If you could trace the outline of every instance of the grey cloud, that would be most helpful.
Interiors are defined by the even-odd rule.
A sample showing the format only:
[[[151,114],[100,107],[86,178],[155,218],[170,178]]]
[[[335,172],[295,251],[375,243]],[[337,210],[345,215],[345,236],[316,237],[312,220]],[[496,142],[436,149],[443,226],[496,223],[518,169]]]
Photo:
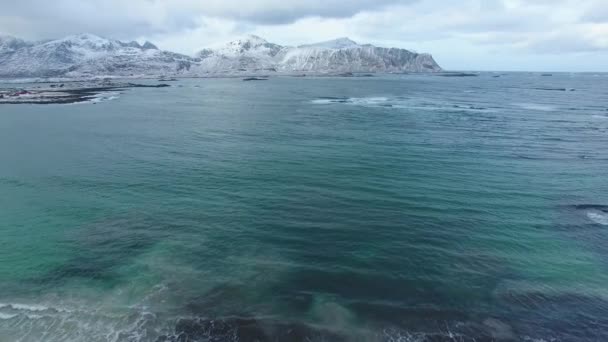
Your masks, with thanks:
[[[367,10],[377,10],[389,5],[399,3],[408,3],[416,0],[353,0],[349,1],[329,0],[292,1],[284,0],[253,0],[247,1],[225,0],[175,0],[171,1],[153,0],[59,0],[49,1],[27,0],[14,1],[0,0],[0,17],[4,18],[0,25],[0,32],[10,33],[31,38],[50,38],[80,32],[88,32],[120,38],[166,33],[196,28],[201,17],[214,17],[254,24],[271,25],[290,23],[302,18],[313,16],[328,18],[346,18]]]
[[[447,42],[479,51],[499,50],[503,53],[548,54],[566,54],[572,52],[589,52],[606,51],[605,28],[602,23],[608,23],[608,8],[603,0],[352,0],[88,0],[0,0],[0,32],[30,39],[56,38],[70,34],[86,32],[123,40],[150,39],[169,49],[189,53],[207,44],[222,42],[238,34],[260,32],[271,40],[279,38],[279,43],[286,44],[328,39],[333,35],[352,35],[366,42],[390,41],[411,44],[424,44],[431,53],[434,49],[441,50]]]
[[[253,9],[249,11],[239,11],[232,8],[221,8],[217,10],[210,9],[209,14],[222,16],[226,18],[246,20],[260,24],[283,24],[292,22],[305,17],[315,16],[329,18],[345,18],[350,17],[362,11],[376,10],[381,9],[389,5],[401,4],[414,2],[415,1],[393,0],[351,0],[347,2],[343,1],[329,0],[314,0],[295,2],[281,1],[279,2],[284,4],[288,2],[289,6],[272,6],[280,1],[259,1],[271,6],[257,6]]]
[[[128,38],[139,35],[172,31],[197,26],[193,18],[177,11],[159,20],[149,8],[142,7],[141,3],[150,7],[154,2],[146,1],[119,1],[115,0],[103,1],[93,1],[61,0],[45,2],[33,0],[8,1],[0,0],[0,15],[6,18],[11,18],[13,21],[0,23],[0,31],[30,38],[54,38],[70,34],[89,32],[116,38]]]

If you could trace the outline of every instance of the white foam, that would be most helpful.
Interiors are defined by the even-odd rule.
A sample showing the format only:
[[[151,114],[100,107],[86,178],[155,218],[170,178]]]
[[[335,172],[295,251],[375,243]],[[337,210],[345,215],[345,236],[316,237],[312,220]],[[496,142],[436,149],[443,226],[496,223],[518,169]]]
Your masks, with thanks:
[[[514,103],[513,105],[523,109],[538,111],[555,111],[556,107],[550,105],[533,103]]]
[[[90,104],[94,104],[109,101],[118,99],[120,94],[119,92],[106,92],[104,93],[100,93],[90,97],[85,101],[71,103],[65,104],[68,105],[75,105]]]
[[[10,314],[0,313],[0,320],[8,320],[18,316],[17,314]]]
[[[496,110],[484,107],[480,105],[463,103],[454,103],[417,98],[411,98],[397,97],[393,98],[385,97],[361,97],[357,98],[321,98],[310,101],[311,103],[321,105],[339,104],[360,106],[369,107],[386,107],[398,109],[402,109],[422,111],[443,112],[461,111],[472,112],[482,112],[487,113],[496,112]]]
[[[109,92],[105,93],[103,93],[96,95],[92,100],[86,102],[90,103],[97,103],[114,100],[119,98],[120,93],[116,92]]]
[[[381,104],[388,101],[388,98],[384,97],[368,97],[364,98],[353,98],[349,99],[351,103],[359,105],[376,105]]]
[[[363,97],[359,98],[325,98],[312,100],[312,103],[317,104],[324,104],[322,105],[330,104],[334,104],[338,103],[345,104],[363,106],[376,106],[381,105],[390,100],[386,97]]]
[[[327,104],[338,103],[339,100],[333,99],[317,99],[312,101],[313,104],[320,104],[324,105]]]
[[[43,316],[34,313],[39,313],[44,311],[55,310],[48,307],[40,305],[32,304],[8,303],[0,303],[0,309],[8,310],[9,313],[4,312],[0,312],[0,319],[4,320],[8,320],[20,316],[24,316],[30,319],[37,319],[43,317]],[[59,309],[54,311],[60,311]]]
[[[50,308],[45,306],[35,304],[31,304],[9,303],[0,303],[0,308],[11,308],[15,310],[30,311],[43,311],[50,310]]]
[[[600,211],[594,211],[596,210],[587,212],[587,217],[594,222],[601,225],[608,226],[608,214],[604,213]]]
[[[153,313],[138,310],[125,312],[121,311],[104,313],[96,310],[67,310],[39,305],[5,303],[0,305],[0,331],[0,340],[4,341],[3,337],[16,341],[29,340],[36,341],[113,341],[123,340],[136,341],[149,340],[151,336],[154,341],[157,335],[165,335],[170,325],[157,325],[157,317]],[[151,325],[155,325],[154,332],[148,329]]]

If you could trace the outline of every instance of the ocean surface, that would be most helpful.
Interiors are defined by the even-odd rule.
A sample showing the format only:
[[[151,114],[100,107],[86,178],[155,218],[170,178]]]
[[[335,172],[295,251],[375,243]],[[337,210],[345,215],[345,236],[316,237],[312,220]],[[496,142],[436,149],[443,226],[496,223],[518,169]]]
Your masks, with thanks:
[[[116,342],[262,341],[608,341],[608,74],[576,74],[484,73],[477,77],[444,77],[429,75],[401,75],[353,78],[272,78],[268,81],[244,82],[239,79],[184,79],[160,89],[131,89],[81,105],[0,105],[0,341]]]

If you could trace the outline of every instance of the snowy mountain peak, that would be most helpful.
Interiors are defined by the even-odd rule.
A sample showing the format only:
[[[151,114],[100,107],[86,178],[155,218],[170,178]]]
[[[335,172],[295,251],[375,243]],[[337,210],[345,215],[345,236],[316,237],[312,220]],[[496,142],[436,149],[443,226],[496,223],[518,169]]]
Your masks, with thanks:
[[[347,37],[343,37],[332,40],[311,44],[299,46],[302,47],[327,48],[328,49],[339,49],[350,48],[360,46],[356,42]]]
[[[265,44],[269,42],[263,38],[256,35],[251,34],[243,37],[242,40],[249,42],[253,44]]]
[[[12,36],[6,35],[0,35],[0,53],[5,52],[13,51],[20,48],[27,46],[31,45],[30,44],[21,39]]]
[[[14,37],[9,35],[0,34],[0,42],[12,40],[18,39]]]
[[[242,38],[232,41],[227,44],[225,48],[231,50],[249,50],[257,48],[268,45],[275,45],[270,43],[264,39],[258,36],[254,35],[248,35]]]
[[[66,37],[62,39],[39,42],[29,42],[11,37],[0,36],[0,77],[75,77],[109,75],[124,76],[153,75],[182,75],[284,73],[318,73],[322,74],[341,73],[354,73],[431,72],[442,71],[431,55],[414,53],[404,49],[376,47],[372,45],[361,45],[348,38],[340,38],[325,42],[297,47],[289,47],[271,43],[260,37],[253,35],[246,36],[218,48],[208,48],[191,57],[167,51],[160,50],[152,43],[146,42],[142,45],[135,41],[125,42],[85,33]]]
[[[141,45],[136,41],[125,42],[106,38],[96,35],[88,33],[82,33],[84,34],[71,35],[59,40],[52,40],[43,43],[49,48],[78,49],[82,52],[89,51],[103,52],[106,51],[114,51],[124,49],[149,50],[158,50],[158,48],[153,44],[147,41],[142,45]]]
[[[174,53],[158,50],[152,43],[146,42],[143,47],[137,41],[125,42],[105,38],[92,34],[85,33],[66,37],[61,39],[30,43],[26,42],[16,43],[7,40],[10,44],[0,40],[0,77],[46,77],[65,76],[69,77],[109,75],[128,75],[171,74],[187,71],[194,62],[191,57]]]
[[[110,40],[93,34],[87,33],[81,34],[68,36],[58,41],[73,43],[77,45],[83,45],[96,46],[100,47],[107,44],[112,42]]]
[[[208,58],[213,56],[231,58],[247,56],[253,58],[267,58],[276,56],[283,48],[282,46],[276,44],[270,43],[261,37],[253,35],[249,35],[239,39],[232,41],[217,49],[204,49],[196,55],[202,58]]]
[[[140,47],[145,50],[158,50],[158,47],[152,43],[148,41],[147,41]]]
[[[8,35],[0,34],[0,43],[5,42],[14,42],[12,41],[26,42],[26,41],[20,38],[15,37],[11,35]]]

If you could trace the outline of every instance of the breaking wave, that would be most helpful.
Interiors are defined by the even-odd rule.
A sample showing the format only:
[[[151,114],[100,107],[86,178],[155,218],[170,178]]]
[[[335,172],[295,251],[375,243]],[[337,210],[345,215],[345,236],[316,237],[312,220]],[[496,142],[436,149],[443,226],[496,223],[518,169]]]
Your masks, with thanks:
[[[587,213],[587,217],[592,221],[596,223],[604,226],[608,226],[608,214],[604,212],[598,210],[594,210],[592,211],[588,211]]]
[[[407,109],[413,110],[436,111],[451,112],[455,111],[459,112],[464,111],[489,112],[495,111],[489,108],[469,103],[452,103],[416,98],[392,97],[320,97],[310,102],[317,105],[332,105],[341,104],[365,107]]]
[[[100,310],[94,309],[68,309],[60,307],[45,306],[32,304],[12,303],[10,304],[0,304],[0,331],[2,331],[2,337],[12,341],[44,341],[49,342],[92,341],[155,341],[163,332],[155,314],[144,311],[138,311],[125,313],[111,312],[104,313]]]
[[[317,104],[340,104],[338,103],[347,104],[365,106],[377,106],[385,103],[390,100],[385,97],[374,97],[352,98],[328,97],[322,97],[312,101],[312,103]]]
[[[118,92],[107,92],[105,93],[101,93],[95,96],[88,101],[85,101],[85,103],[97,103],[115,100],[119,98],[120,93]]]
[[[159,342],[194,341],[350,341],[435,341],[440,342],[489,340],[494,337],[508,335],[512,332],[509,325],[494,319],[487,319],[482,322],[458,322],[446,323],[429,331],[412,331],[402,327],[393,326],[371,325],[362,327],[355,324],[331,324],[252,317],[224,317],[215,319],[206,317],[170,315],[150,312],[143,308],[131,308],[122,310],[110,311],[98,308],[70,308],[17,303],[0,304],[0,330],[7,340],[24,341],[68,342],[72,341]]]
[[[513,105],[522,109],[537,111],[545,111],[547,112],[551,111],[555,111],[557,108],[553,106],[544,104],[530,103],[515,103]]]

